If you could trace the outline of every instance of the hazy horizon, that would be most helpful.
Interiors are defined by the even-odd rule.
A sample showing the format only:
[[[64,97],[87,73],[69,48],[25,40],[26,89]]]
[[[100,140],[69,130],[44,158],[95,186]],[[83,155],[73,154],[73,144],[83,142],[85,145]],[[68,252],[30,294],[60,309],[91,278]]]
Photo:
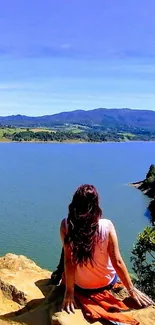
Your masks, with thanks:
[[[130,107],[134,109],[147,109],[154,110],[155,96],[154,88],[155,80],[155,21],[154,17],[155,7],[155,2],[151,0],[146,1],[141,0],[126,2],[122,0],[115,2],[96,0],[76,0],[72,1],[55,0],[33,1],[7,0],[1,4],[0,21],[0,28],[2,32],[0,36],[0,115],[4,116],[20,114],[30,116],[50,115],[64,111],[96,109],[96,107],[117,108]]]

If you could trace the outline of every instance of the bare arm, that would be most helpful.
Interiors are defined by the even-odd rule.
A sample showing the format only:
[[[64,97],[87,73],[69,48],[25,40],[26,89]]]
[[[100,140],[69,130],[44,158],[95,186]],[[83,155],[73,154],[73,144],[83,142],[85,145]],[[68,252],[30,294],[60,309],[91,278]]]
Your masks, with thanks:
[[[114,227],[112,223],[111,225],[109,235],[109,239],[108,250],[112,264],[118,275],[121,280],[128,291],[131,297],[141,306],[147,306],[153,304],[153,301],[144,294],[139,291],[139,290],[135,288],[132,282],[126,266],[121,256],[119,249],[118,241],[116,232]]]
[[[65,275],[66,287],[65,294],[64,298],[63,305],[62,309],[65,309],[69,314],[71,310],[73,313],[74,311],[74,283],[75,271],[75,267],[73,263],[72,264],[71,253],[72,253],[70,245],[64,243],[64,241],[66,234],[65,224],[65,220],[64,219],[61,223],[60,229],[60,233],[63,244],[64,250],[64,263]]]
[[[133,285],[130,277],[126,266],[121,256],[118,243],[117,235],[114,227],[112,223],[111,225],[109,235],[109,239],[108,250],[112,264],[122,282],[127,289],[128,290],[132,289]]]

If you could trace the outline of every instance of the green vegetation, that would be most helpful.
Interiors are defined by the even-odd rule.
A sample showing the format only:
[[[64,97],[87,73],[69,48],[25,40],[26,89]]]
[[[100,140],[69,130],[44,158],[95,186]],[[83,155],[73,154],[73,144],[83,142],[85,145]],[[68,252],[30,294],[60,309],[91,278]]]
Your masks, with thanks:
[[[15,132],[19,132],[22,130],[20,128],[8,127],[0,127],[0,140],[2,141],[7,140],[5,136],[5,133],[10,134],[10,135],[14,133]]]
[[[15,141],[83,141],[93,142],[114,141],[155,141],[155,111],[143,110],[119,109],[107,109],[102,108],[98,109],[85,111],[83,110],[78,110],[70,112],[64,112],[57,114],[47,116],[31,117],[19,115],[14,116],[0,117],[0,124],[1,128],[0,137],[1,141],[6,141],[10,140]]]
[[[146,178],[142,181],[140,186],[139,187],[140,191],[141,190],[151,198],[155,199],[155,165],[152,164],[149,169],[148,173],[146,174]]]
[[[153,184],[155,181],[155,165],[152,164],[149,169],[148,174],[147,172],[146,178],[144,182],[146,184]],[[154,189],[155,191],[155,186]]]
[[[51,129],[47,128],[18,128],[11,126],[0,126],[0,140],[3,141],[53,141],[62,142],[67,141],[74,142],[104,142],[111,141],[115,142],[126,141],[142,141],[155,140],[155,133],[148,131],[142,132],[137,130],[133,135],[133,133],[129,133],[125,131],[123,132],[119,130],[110,129],[104,130],[104,128],[96,126],[95,127],[91,127],[79,125],[66,124],[68,125],[55,126]]]
[[[12,141],[15,135],[16,134],[23,133],[23,135],[26,131],[26,133],[33,132],[33,133],[40,132],[56,132],[54,131],[49,129],[41,128],[18,128],[11,126],[0,126],[0,141],[6,141],[10,140]]]
[[[152,164],[150,167],[145,179],[142,182],[139,188],[141,190],[152,199],[150,203],[148,208],[150,212],[153,225],[155,224],[155,165]]]
[[[125,133],[120,133],[121,137],[122,135],[124,139],[124,141],[132,141],[136,140],[136,135],[131,133],[127,133],[123,132]]]
[[[135,281],[138,288],[154,299],[155,299],[155,228],[150,226],[151,227],[146,227],[143,232],[138,235],[137,241],[133,249],[132,254],[131,260],[133,263],[133,269],[136,274],[137,278],[138,279],[133,281]]]
[[[155,229],[154,225],[155,221],[155,165],[152,164],[150,167],[148,172],[144,181],[140,182],[140,186],[138,188],[144,192],[147,195],[152,198],[148,208],[150,212],[151,216],[151,222],[152,226],[144,228],[144,231],[139,234],[135,245],[132,252],[131,260],[133,263],[133,269],[137,277],[136,284],[140,290],[144,291],[147,294],[155,300]]]

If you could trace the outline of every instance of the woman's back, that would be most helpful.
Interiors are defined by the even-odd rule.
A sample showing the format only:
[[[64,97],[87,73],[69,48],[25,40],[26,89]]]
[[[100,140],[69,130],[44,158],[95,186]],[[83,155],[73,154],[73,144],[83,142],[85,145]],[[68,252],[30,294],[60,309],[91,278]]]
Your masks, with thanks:
[[[147,297],[139,292],[133,285],[124,262],[120,254],[117,236],[115,229],[110,220],[105,219],[101,219],[102,211],[99,205],[99,197],[97,191],[93,185],[86,184],[80,186],[75,193],[69,207],[68,218],[61,221],[60,232],[64,249],[64,262],[66,286],[62,309],[65,309],[68,313],[75,311],[74,306],[74,286],[75,284],[84,289],[96,289],[105,287],[115,282],[117,273],[119,277],[132,297],[133,297],[140,306],[147,306],[153,302]],[[99,232],[101,236],[97,236]]]
[[[100,238],[95,247],[93,262],[93,266],[89,261],[86,265],[81,266],[77,264],[75,271],[75,284],[82,288],[89,289],[98,288],[106,286],[111,283],[114,278],[116,274],[116,273],[113,267],[109,256],[108,251],[109,232],[111,224],[112,224],[110,220],[106,219],[99,219],[99,230]]]

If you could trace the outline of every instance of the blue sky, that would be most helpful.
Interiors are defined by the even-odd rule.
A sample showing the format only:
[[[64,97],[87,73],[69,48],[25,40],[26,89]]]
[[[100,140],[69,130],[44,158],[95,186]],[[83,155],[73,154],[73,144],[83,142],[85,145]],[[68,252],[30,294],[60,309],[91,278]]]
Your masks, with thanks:
[[[155,0],[149,0],[73,0],[6,0],[1,2],[0,18],[0,115],[20,114],[33,115],[41,115],[76,109],[91,109],[101,107],[111,108],[116,107],[126,107],[146,109],[155,109]]]

